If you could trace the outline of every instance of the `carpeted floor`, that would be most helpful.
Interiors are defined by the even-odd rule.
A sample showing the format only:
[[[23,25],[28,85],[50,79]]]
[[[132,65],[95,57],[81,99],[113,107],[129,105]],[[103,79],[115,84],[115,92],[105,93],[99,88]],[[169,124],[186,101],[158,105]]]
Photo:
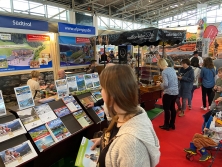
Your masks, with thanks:
[[[157,116],[163,112],[163,109],[158,108],[154,108],[154,109],[147,111],[147,114],[150,119],[151,120],[152,120],[157,117]]]
[[[195,156],[193,161],[188,161],[185,156],[186,155],[184,151],[183,152],[183,148],[189,147],[189,144],[192,138],[195,133],[200,133],[203,120],[202,115],[207,112],[199,108],[202,106],[201,95],[201,89],[199,89],[195,91],[193,101],[193,106],[192,110],[186,110],[185,115],[185,116],[181,118],[179,117],[176,118],[176,130],[166,131],[159,128],[160,127],[158,126],[163,124],[163,118],[164,114],[163,113],[161,114],[152,121],[153,123],[154,128],[158,137],[160,141],[160,147],[161,155],[160,162],[157,167],[188,167],[186,166],[193,167],[207,167],[210,165],[210,161],[204,162],[200,162],[198,161],[200,157],[199,155]],[[213,165],[213,167],[221,167],[222,165],[222,150],[217,156]],[[159,103],[162,102],[160,98]]]

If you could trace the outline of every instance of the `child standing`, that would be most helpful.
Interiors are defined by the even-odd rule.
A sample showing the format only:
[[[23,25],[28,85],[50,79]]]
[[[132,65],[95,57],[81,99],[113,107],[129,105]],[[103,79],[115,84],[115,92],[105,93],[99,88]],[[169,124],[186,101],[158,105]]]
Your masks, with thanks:
[[[215,93],[213,100],[211,104],[210,109],[211,110],[215,109],[216,107],[216,105],[218,110],[219,108],[222,109],[221,106],[222,105],[219,105],[217,106],[215,102],[215,100],[219,98],[221,94],[222,90],[222,68],[221,66],[218,70],[218,80],[217,78],[216,83],[214,87],[213,86],[213,90]]]

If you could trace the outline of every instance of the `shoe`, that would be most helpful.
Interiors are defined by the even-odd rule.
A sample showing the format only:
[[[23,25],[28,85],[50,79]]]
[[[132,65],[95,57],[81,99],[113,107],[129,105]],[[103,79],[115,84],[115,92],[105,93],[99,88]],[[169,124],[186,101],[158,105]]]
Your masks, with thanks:
[[[188,105],[188,109],[191,110],[192,109],[191,105]]]
[[[161,128],[161,129],[169,131],[169,126],[165,125],[160,126],[158,127]]]
[[[185,152],[190,154],[195,155],[197,154],[196,150],[194,150],[190,148],[185,148],[184,150]]]
[[[169,128],[173,130],[175,130],[175,125],[169,125]]]
[[[212,106],[208,106],[209,111],[210,109],[210,107]]]
[[[176,111],[176,112],[180,112],[182,110],[178,108]]]
[[[199,160],[200,161],[206,161],[211,158],[211,155],[207,152],[205,148],[203,148],[199,150],[202,156],[201,157]]]
[[[181,111],[178,116],[181,117],[183,117],[185,115],[184,112],[185,111]]]
[[[203,107],[202,105],[201,109],[206,110],[207,110],[207,107]]]

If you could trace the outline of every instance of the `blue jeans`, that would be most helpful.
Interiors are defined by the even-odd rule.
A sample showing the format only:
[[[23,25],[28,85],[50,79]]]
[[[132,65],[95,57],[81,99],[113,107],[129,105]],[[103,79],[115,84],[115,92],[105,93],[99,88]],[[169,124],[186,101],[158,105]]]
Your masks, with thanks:
[[[213,119],[213,118],[212,114],[208,119],[209,120],[204,119],[204,124],[202,126],[202,132],[204,128],[208,128],[209,130],[210,126],[210,125]]]
[[[191,106],[191,104],[193,96],[194,90],[198,88],[197,87],[196,85],[193,85],[193,87],[191,91],[191,96],[192,97],[188,98],[188,105]]]

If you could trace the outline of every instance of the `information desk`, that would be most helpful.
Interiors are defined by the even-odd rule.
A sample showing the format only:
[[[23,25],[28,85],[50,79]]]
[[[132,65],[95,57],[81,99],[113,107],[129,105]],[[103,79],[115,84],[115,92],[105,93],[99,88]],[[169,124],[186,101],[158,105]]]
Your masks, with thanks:
[[[160,86],[140,86],[139,91],[140,89],[139,93],[140,99],[140,103],[144,105],[145,106],[143,106],[146,111],[150,110],[155,108],[155,104],[157,100],[157,99],[161,98],[162,90]]]
[[[91,117],[92,121],[95,123],[85,128],[82,128],[78,122],[71,113],[71,114],[65,116],[60,118],[69,131],[70,131],[71,135],[63,140],[49,147],[42,152],[39,152],[31,137],[27,132],[26,136],[31,142],[35,149],[38,154],[38,156],[34,159],[19,166],[32,167],[48,167],[55,163],[59,160],[68,156],[72,157],[72,161],[75,162],[76,157],[78,153],[79,147],[83,136],[89,139],[93,139],[94,133],[103,130],[103,128],[107,127],[107,122],[105,121],[101,121],[103,122],[97,124],[95,120]],[[48,104],[52,109],[61,107],[65,105],[61,99],[57,101],[55,101],[49,102]],[[15,115],[16,118],[19,118],[17,114],[18,110],[19,112],[18,106],[12,106],[7,108],[11,113]],[[90,116],[90,114],[84,109],[88,116]],[[36,103],[36,105],[41,105],[38,103]]]

